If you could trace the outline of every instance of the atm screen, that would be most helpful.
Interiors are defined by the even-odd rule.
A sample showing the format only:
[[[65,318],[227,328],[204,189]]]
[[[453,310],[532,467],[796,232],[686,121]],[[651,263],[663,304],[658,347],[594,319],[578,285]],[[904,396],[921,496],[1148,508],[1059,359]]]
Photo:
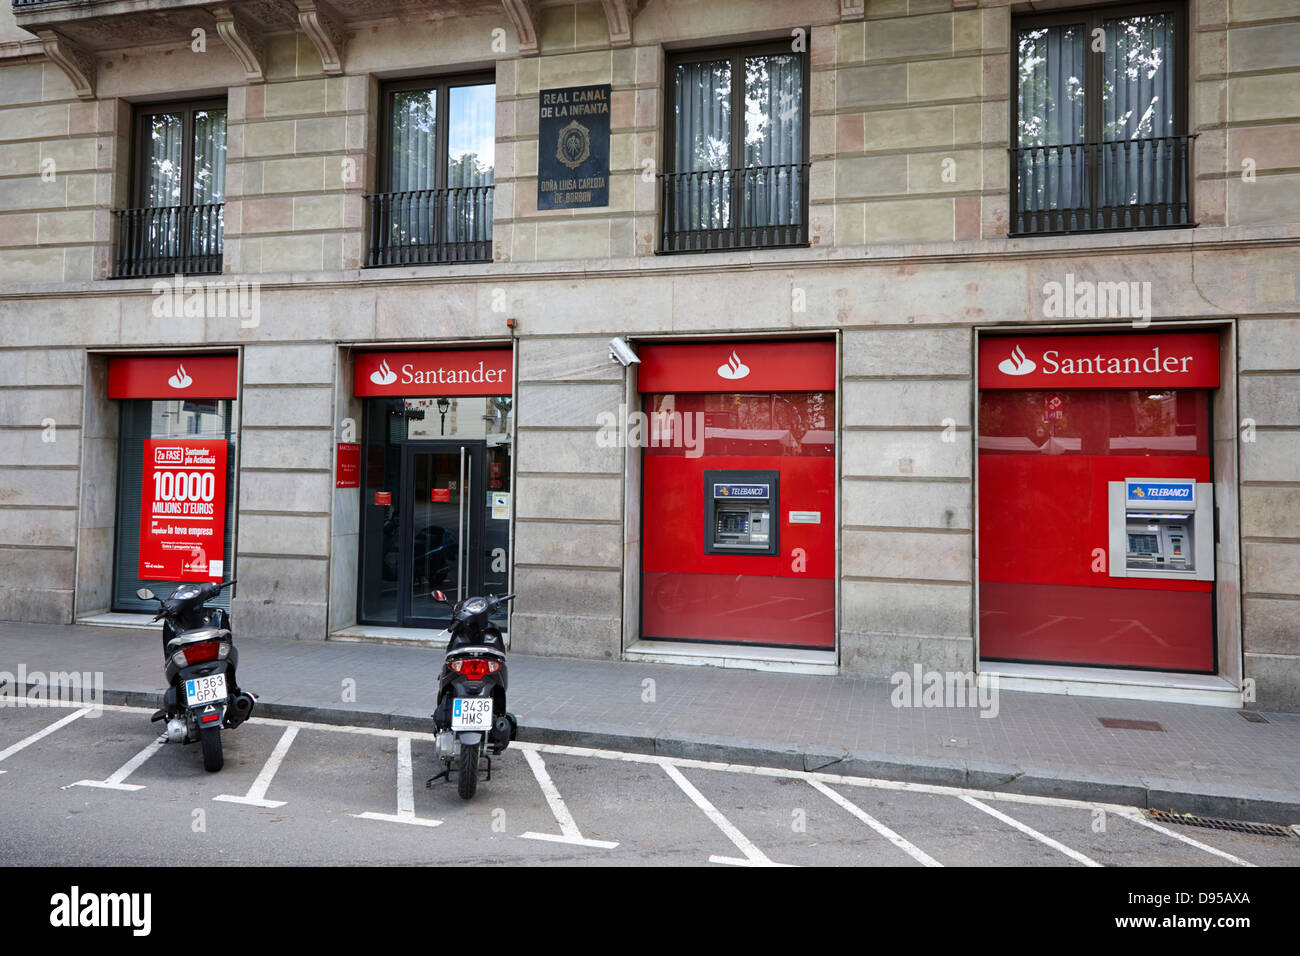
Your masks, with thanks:
[[[718,531],[725,534],[746,534],[748,530],[748,514],[744,512],[721,511],[717,512]]]
[[[1128,534],[1128,552],[1134,554],[1155,554],[1159,553],[1158,544],[1158,538],[1156,534]]]

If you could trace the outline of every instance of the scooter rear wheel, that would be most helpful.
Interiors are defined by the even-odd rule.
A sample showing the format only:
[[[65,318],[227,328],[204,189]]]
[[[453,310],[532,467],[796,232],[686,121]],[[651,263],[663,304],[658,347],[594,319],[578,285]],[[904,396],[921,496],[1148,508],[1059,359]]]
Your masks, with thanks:
[[[477,782],[477,769],[479,748],[479,744],[463,744],[460,751],[457,784],[458,793],[461,798],[467,800],[472,798],[476,792]]]
[[[224,759],[219,727],[208,727],[200,730],[199,734],[203,757],[204,769],[209,772],[216,772],[222,769],[224,763]]]

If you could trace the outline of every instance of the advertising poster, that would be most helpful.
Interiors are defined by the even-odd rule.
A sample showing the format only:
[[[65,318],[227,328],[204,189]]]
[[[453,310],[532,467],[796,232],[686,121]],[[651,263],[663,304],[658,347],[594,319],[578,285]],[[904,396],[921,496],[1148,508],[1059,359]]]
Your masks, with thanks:
[[[144,442],[139,578],[143,580],[221,582],[224,570],[223,557],[225,522],[227,440],[223,439],[151,439]]]
[[[361,447],[359,443],[340,443],[336,447],[336,488],[360,488],[360,473]]]

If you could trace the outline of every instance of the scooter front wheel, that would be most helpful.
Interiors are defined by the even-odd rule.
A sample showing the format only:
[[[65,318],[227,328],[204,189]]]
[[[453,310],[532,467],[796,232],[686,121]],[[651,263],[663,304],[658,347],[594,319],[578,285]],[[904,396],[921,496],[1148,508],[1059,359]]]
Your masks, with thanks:
[[[219,727],[208,727],[200,730],[199,734],[203,757],[204,769],[209,772],[216,772],[222,769],[224,763],[224,759]]]
[[[466,800],[470,799],[475,795],[477,784],[477,771],[479,744],[465,744],[460,748],[457,787],[459,796]]]

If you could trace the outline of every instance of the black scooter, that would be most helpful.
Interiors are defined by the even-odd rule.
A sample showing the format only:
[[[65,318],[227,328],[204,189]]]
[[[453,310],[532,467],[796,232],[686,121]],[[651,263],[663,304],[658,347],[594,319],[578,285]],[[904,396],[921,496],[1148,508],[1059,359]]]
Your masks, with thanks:
[[[433,716],[436,730],[436,754],[446,767],[426,782],[428,788],[438,779],[448,779],[456,772],[459,797],[468,800],[476,793],[480,760],[486,763],[486,779],[491,780],[491,755],[499,755],[517,735],[517,718],[506,709],[507,670],[502,632],[489,620],[492,614],[515,595],[471,597],[454,606],[445,659],[439,677],[438,704]],[[432,591],[433,600],[452,606],[442,591]]]
[[[251,716],[257,698],[239,688],[236,679],[238,653],[234,646],[228,613],[220,608],[207,608],[202,605],[236,582],[232,580],[221,584],[184,584],[174,590],[166,602],[144,587],[136,592],[142,600],[158,600],[160,607],[152,621],[162,620],[166,676],[170,685],[164,696],[164,707],[156,712],[150,721],[167,720],[165,738],[170,742],[187,744],[200,741],[206,771],[218,772],[224,764],[220,729],[237,727]]]

